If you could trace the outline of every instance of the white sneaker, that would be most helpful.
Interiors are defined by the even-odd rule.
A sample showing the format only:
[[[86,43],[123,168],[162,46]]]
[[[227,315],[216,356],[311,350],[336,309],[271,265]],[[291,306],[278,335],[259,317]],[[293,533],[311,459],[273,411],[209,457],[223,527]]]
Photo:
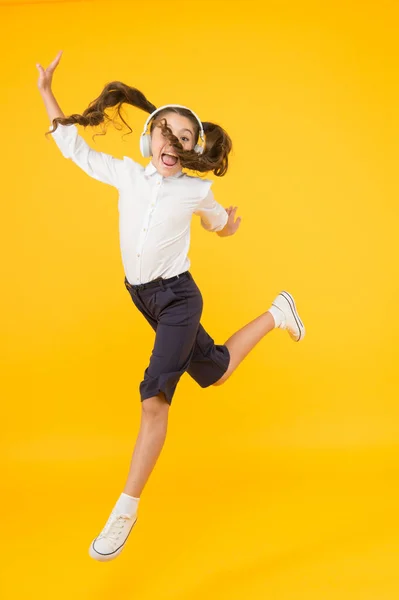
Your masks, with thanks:
[[[284,320],[279,326],[280,329],[286,329],[293,340],[297,342],[303,339],[305,335],[305,328],[298,314],[293,297],[286,291],[282,291],[271,304],[281,309],[284,314]]]
[[[99,561],[108,561],[117,557],[122,551],[129,535],[133,527],[137,520],[136,514],[132,515],[123,513],[118,513],[113,510],[104,528],[99,535],[93,541],[89,549],[89,555],[93,558]]]

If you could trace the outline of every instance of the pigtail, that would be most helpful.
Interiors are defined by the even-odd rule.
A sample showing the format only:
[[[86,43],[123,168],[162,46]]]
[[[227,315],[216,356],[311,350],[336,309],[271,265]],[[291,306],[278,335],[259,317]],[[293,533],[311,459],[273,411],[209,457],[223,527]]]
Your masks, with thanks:
[[[127,85],[119,81],[113,81],[106,85],[99,96],[89,104],[82,114],[73,114],[67,117],[58,117],[52,120],[53,128],[52,132],[48,131],[45,135],[48,135],[56,130],[59,124],[66,125],[79,124],[85,127],[98,125],[104,122],[107,123],[112,121],[116,127],[116,122],[105,113],[106,109],[114,107],[118,115],[125,125],[129,128],[131,134],[132,130],[121,114],[121,109],[123,104],[129,104],[138,108],[150,114],[157,109],[154,104],[148,101],[144,94],[137,89]]]
[[[208,122],[203,122],[203,127],[206,141],[205,146],[205,151],[201,156],[205,162],[212,166],[211,170],[213,171],[215,175],[220,177],[225,175],[228,169],[228,156],[232,149],[232,140],[224,129],[219,125]]]

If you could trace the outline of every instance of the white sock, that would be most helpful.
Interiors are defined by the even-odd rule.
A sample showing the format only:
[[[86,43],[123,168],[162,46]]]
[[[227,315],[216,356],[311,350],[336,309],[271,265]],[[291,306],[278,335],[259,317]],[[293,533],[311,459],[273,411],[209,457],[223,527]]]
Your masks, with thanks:
[[[114,509],[119,513],[123,513],[130,514],[132,517],[137,511],[140,498],[133,497],[122,492],[118,500],[115,505]]]
[[[279,329],[280,325],[285,323],[285,316],[282,310],[276,306],[272,305],[268,310],[272,315],[275,322],[275,327]]]

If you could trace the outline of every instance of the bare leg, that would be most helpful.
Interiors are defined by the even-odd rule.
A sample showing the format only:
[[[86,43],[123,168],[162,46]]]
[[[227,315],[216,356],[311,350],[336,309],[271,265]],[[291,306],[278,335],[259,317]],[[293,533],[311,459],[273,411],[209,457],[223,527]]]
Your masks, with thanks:
[[[167,402],[163,393],[142,401],[142,409],[140,429],[132,457],[129,473],[123,492],[134,497],[140,497],[146,483],[155,465],[163,447],[166,436],[169,410],[170,406]]]
[[[162,450],[166,436],[170,404],[165,400],[164,393],[158,395],[147,399],[142,402],[142,410],[140,430],[136,442],[126,483],[123,492],[136,498],[140,496]],[[225,343],[229,350],[231,359],[228,369],[221,379],[213,385],[220,385],[226,381],[231,374],[248,354],[263,337],[274,328],[275,324],[272,315],[267,311],[243,327],[231,336]]]
[[[231,336],[225,343],[230,353],[231,360],[228,368],[225,374],[214,384],[215,386],[223,384],[242,361],[264,336],[272,330],[275,326],[275,322],[271,313],[267,311],[243,327]]]

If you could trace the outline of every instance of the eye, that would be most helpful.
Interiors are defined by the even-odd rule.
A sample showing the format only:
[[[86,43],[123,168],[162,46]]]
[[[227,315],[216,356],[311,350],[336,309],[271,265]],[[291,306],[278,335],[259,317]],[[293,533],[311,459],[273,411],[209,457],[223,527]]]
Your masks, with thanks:
[[[190,138],[185,137],[182,137],[180,138],[184,141],[187,141],[188,143],[189,139]]]

